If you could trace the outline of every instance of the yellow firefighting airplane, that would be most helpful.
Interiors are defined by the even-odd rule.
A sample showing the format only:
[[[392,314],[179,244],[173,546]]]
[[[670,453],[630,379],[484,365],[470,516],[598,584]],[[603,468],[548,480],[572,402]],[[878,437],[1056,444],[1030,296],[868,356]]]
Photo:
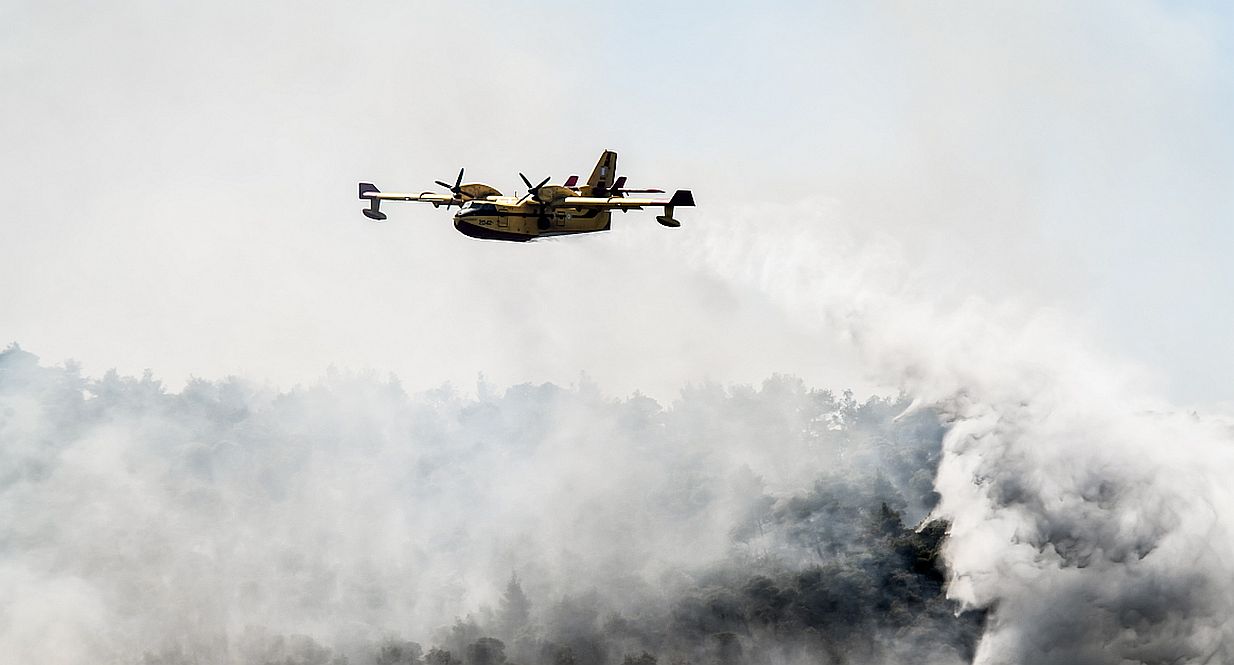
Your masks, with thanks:
[[[386,220],[386,214],[380,211],[381,201],[414,201],[431,203],[435,207],[456,205],[460,207],[454,218],[454,227],[462,233],[475,238],[509,241],[528,241],[543,237],[605,231],[611,228],[611,210],[637,210],[647,207],[664,206],[664,214],[655,218],[665,227],[679,227],[681,223],[672,216],[678,206],[695,206],[690,190],[678,190],[669,198],[630,197],[626,194],[664,194],[662,189],[625,189],[626,177],[616,177],[617,153],[606,150],[601,156],[586,184],[579,186],[577,176],[572,176],[561,185],[549,184],[547,177],[535,186],[523,174],[519,174],[529,191],[522,197],[504,196],[493,187],[480,183],[462,183],[462,168],[453,186],[440,180],[435,183],[449,190],[449,194],[423,192],[419,194],[382,192],[371,183],[359,183],[359,198],[370,203],[363,212],[370,220]]]

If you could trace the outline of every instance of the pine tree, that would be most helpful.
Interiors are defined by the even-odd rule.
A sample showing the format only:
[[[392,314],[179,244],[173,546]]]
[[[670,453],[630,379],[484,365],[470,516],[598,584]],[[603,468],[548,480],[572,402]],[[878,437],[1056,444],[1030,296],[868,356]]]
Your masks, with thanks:
[[[511,641],[529,624],[531,604],[523,590],[516,574],[512,573],[505,592],[501,600],[499,612],[499,626],[503,636]]]

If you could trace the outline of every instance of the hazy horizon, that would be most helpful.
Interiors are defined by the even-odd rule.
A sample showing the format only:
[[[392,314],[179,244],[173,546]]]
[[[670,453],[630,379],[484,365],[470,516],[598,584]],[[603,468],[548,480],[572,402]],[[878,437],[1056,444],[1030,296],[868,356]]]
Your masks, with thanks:
[[[286,387],[314,379],[330,366],[394,371],[414,384],[470,383],[480,371],[502,383],[569,379],[584,370],[620,394],[638,390],[669,394],[690,381],[752,382],[777,371],[869,391],[876,386],[825,326],[803,318],[763,288],[743,247],[791,239],[886,271],[871,288],[911,285],[928,301],[956,304],[972,299],[1069,318],[1087,341],[1142,367],[1162,394],[1180,403],[1217,407],[1234,399],[1228,252],[1234,238],[1232,15],[1221,4],[1121,3],[918,7],[896,1],[865,6],[787,2],[754,8],[628,3],[598,19],[591,10],[552,1],[539,3],[284,5],[127,2],[102,9],[20,1],[4,11],[0,77],[9,93],[1,113],[0,197],[6,238],[0,280],[0,343],[17,342],[53,362],[76,358],[91,372],[153,370],[167,382],[240,374]],[[587,171],[604,148],[615,149],[631,185],[694,189],[699,206],[682,214],[682,229],[662,229],[648,212],[617,215],[612,233],[520,247],[474,241],[455,232],[443,210],[391,204],[391,221],[377,226],[361,217],[354,184],[363,179],[388,189],[429,189],[465,165],[468,177],[514,191],[519,171],[557,179]],[[709,258],[733,255],[740,268]],[[553,35],[526,43],[517,34]]]

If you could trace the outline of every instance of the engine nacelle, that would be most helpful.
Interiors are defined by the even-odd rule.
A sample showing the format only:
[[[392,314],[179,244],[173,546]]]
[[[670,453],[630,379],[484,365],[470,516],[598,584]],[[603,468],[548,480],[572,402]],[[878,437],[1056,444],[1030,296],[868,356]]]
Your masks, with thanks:
[[[539,188],[537,192],[536,198],[540,203],[550,204],[564,198],[577,195],[573,189],[563,186],[546,184]]]
[[[485,199],[491,196],[501,196],[501,192],[495,188],[483,183],[469,183],[463,184],[459,187],[459,194],[465,199]]]

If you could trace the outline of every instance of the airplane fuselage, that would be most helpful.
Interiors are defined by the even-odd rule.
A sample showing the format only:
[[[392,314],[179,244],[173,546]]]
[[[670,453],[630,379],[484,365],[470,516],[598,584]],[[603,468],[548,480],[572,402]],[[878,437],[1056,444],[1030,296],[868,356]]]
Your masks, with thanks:
[[[490,197],[489,199],[468,201],[454,217],[454,226],[460,232],[473,238],[521,242],[547,237],[604,231],[611,229],[611,214],[610,210],[584,209],[545,205],[510,197]]]

